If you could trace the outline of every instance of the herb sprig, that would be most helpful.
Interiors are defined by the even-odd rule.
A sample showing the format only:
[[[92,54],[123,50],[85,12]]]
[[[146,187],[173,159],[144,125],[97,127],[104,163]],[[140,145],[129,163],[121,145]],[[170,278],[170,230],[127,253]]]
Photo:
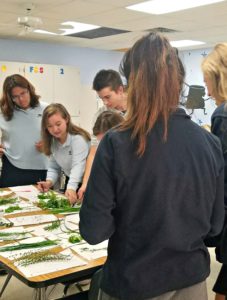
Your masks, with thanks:
[[[17,198],[3,198],[5,199],[0,199],[0,207],[2,205],[11,204],[15,203],[17,200]]]
[[[59,221],[61,220],[55,220],[57,221],[53,221],[51,224],[44,227],[44,230],[48,231],[52,231],[60,227],[61,222]]]
[[[76,243],[80,243],[78,242],[82,241],[82,238],[80,234],[72,234],[68,239],[69,242],[75,244]]]
[[[22,210],[22,208],[18,205],[14,205],[16,206],[11,206],[6,209],[5,208],[5,213],[11,213],[15,211]]]
[[[9,246],[5,246],[0,248],[0,252],[12,251],[24,249],[37,248],[49,246],[55,245],[59,244],[55,241],[47,240],[44,241],[35,243],[23,243],[16,245]]]
[[[19,265],[22,266],[27,266],[29,265],[38,263],[42,262],[59,261],[71,260],[71,255],[68,255],[60,253],[55,253],[49,250],[42,250],[44,251],[40,251],[33,253],[28,253],[16,259],[15,258],[15,262],[19,262]]]

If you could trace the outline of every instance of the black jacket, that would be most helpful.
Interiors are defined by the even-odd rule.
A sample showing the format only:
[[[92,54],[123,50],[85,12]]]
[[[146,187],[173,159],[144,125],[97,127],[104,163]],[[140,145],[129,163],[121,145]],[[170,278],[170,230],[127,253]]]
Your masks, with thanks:
[[[158,121],[148,136],[146,151],[142,157],[138,158],[135,153],[137,147],[136,142],[131,141],[129,130],[121,132],[115,131],[108,132],[100,143],[93,165],[91,174],[80,213],[80,231],[82,236],[93,245],[109,238],[108,257],[103,269],[103,276],[101,287],[107,294],[125,300],[133,300],[151,298],[172,290],[184,288],[205,280],[210,273],[210,260],[208,251],[204,244],[205,237],[218,234],[221,230],[224,216],[223,175],[223,162],[221,145],[218,139],[191,121],[184,111],[180,109],[169,119],[167,142],[163,142],[163,137],[162,123]]]
[[[214,239],[213,239],[216,243],[217,244],[216,253],[216,257],[218,261],[227,265],[227,106],[226,102],[222,103],[219,107],[218,106],[212,115],[211,120],[211,129],[212,133],[219,137],[219,138],[221,142],[224,160],[225,165],[224,172],[225,173],[224,178],[224,190],[225,212],[225,220],[223,230],[219,236]]]
[[[225,165],[225,187],[224,191],[225,199],[225,205],[227,209],[227,104],[226,102],[216,108],[211,118],[211,132],[217,136],[218,136],[221,142],[222,146],[223,153]]]

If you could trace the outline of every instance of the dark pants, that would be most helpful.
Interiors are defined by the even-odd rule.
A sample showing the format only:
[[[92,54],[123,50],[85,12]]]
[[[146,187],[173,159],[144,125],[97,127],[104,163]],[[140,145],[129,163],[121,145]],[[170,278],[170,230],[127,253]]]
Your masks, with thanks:
[[[36,184],[38,181],[47,179],[46,178],[46,176],[47,170],[41,170],[25,169],[21,169],[16,167],[11,164],[5,155],[3,155],[2,160],[2,168],[0,182],[0,186],[1,188],[8,187],[25,185]]]
[[[227,297],[227,265],[225,265],[223,264],[213,289],[214,292],[219,294],[226,295]]]

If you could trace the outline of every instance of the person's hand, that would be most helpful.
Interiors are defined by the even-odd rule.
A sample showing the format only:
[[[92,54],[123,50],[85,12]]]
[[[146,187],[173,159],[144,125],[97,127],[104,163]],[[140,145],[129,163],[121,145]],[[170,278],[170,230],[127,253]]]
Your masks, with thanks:
[[[69,201],[71,204],[72,205],[76,203],[78,199],[77,200],[77,195],[75,190],[71,189],[67,189],[65,192],[65,196],[69,199]]]
[[[0,157],[2,157],[4,153],[5,149],[1,143],[0,145]]]
[[[41,181],[37,182],[37,187],[40,192],[48,192],[49,188],[50,189],[52,185],[52,181],[50,180],[46,180],[48,181]]]
[[[83,199],[84,195],[87,185],[86,184],[82,184],[77,193],[78,198],[81,202]]]
[[[36,142],[35,145],[37,151],[42,152],[43,152],[43,143],[40,139],[40,141]]]

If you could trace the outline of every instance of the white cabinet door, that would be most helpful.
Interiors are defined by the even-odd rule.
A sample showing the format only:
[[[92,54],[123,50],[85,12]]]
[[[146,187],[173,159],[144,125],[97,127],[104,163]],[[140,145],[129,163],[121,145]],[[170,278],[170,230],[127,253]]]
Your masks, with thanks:
[[[32,84],[35,88],[37,94],[41,96],[40,100],[49,103],[53,102],[54,98],[54,93],[53,88],[54,90],[53,76],[53,72],[54,66],[45,64],[40,64],[26,63],[25,66],[25,76]]]
[[[81,91],[80,74],[79,70],[74,67],[68,66],[54,66],[54,89],[53,87],[54,95],[54,102],[63,104],[67,109],[69,112],[71,116],[79,116],[80,114],[80,109],[79,102],[80,104]]]
[[[24,76],[25,69],[24,67],[24,63],[11,62],[1,61],[0,62],[0,93],[2,96],[2,89],[4,81],[6,77],[15,74],[19,74],[23,76]]]

